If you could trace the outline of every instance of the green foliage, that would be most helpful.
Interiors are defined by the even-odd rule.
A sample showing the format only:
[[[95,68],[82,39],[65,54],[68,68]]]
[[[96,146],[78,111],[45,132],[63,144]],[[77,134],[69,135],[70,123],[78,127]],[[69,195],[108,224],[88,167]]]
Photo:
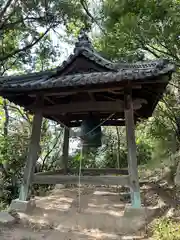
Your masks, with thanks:
[[[35,68],[38,63],[41,65],[42,59],[46,61],[46,67],[45,64],[41,70],[50,66],[47,64],[48,59],[58,55],[61,48],[57,49],[54,43],[54,38],[61,39],[62,41],[62,35],[67,32],[69,26],[78,26],[83,22],[84,24],[87,20],[87,17],[83,10],[81,2],[73,0],[65,1],[58,0],[44,1],[39,0],[37,1],[3,1],[0,13],[1,20],[0,29],[0,60],[1,64],[0,71],[2,75],[8,70],[15,72],[20,72],[32,70],[32,67]],[[33,65],[30,69],[28,67]],[[35,61],[37,57],[38,61]]]
[[[103,30],[100,38],[96,39],[96,45],[101,52],[108,58],[121,62],[133,61],[158,58],[160,57],[168,59],[176,63],[177,68],[177,72],[173,77],[162,100],[157,106],[155,111],[152,117],[138,125],[137,130],[137,138],[140,138],[142,142],[149,145],[151,149],[151,157],[156,164],[166,159],[170,159],[170,156],[180,149],[180,115],[179,98],[180,94],[179,73],[180,60],[179,49],[179,38],[180,16],[179,10],[180,2],[168,0],[161,1],[147,0],[148,1],[119,0],[115,1],[111,0],[104,0],[102,8],[100,11],[101,19],[101,26]],[[155,97],[152,88],[152,98]]]
[[[25,136],[22,136],[17,133],[15,133],[10,135],[5,138],[1,136],[0,139],[1,143],[0,150],[0,163],[2,164],[7,163],[9,168],[12,169],[9,171],[13,174],[17,173],[17,162],[19,166],[18,167],[23,165],[24,164],[24,160],[27,152],[27,146],[28,142],[26,138],[25,140]]]
[[[180,239],[180,231],[179,224],[178,222],[174,222],[171,220],[167,218],[161,218],[157,220],[153,226],[152,229],[153,234],[152,239],[157,240],[176,240]]]
[[[180,15],[178,10],[179,8],[179,1],[170,1],[172,0],[158,1],[151,0],[143,1],[140,0],[136,1],[131,0],[125,1],[118,0],[115,2],[112,0],[105,0],[103,7],[103,14],[105,33],[102,39],[102,48],[110,57],[118,59],[124,58],[126,62],[128,55],[130,60],[138,59],[138,53],[146,53],[146,57],[151,56],[164,56],[172,59],[179,62],[179,58],[177,50],[179,43],[178,33],[179,31]]]
[[[127,155],[126,135],[124,130],[126,129],[122,128],[118,128],[119,133],[120,137],[120,141],[118,141],[117,130],[115,127],[107,127],[103,129],[103,145],[99,149],[93,150],[95,149],[91,149],[82,157],[79,149],[74,156],[69,157],[69,167],[78,168],[79,168],[80,162],[80,158],[82,162],[82,167],[91,168],[126,168],[128,164]],[[143,140],[139,138],[137,141],[137,157],[138,163],[139,165],[143,165],[150,161],[151,161],[153,148],[148,142]]]
[[[22,175],[22,170],[24,166],[27,153],[28,141],[28,136],[20,134],[19,132],[14,132],[5,137],[4,136],[0,136],[1,145],[0,148],[0,163],[1,167],[3,170],[1,178],[1,193],[0,202],[9,203],[11,202],[11,200],[18,197],[19,180],[21,179]]]
[[[147,162],[151,160],[152,151],[151,147],[147,144],[143,142],[141,142],[137,144],[137,155],[138,165],[142,165],[147,163]],[[117,152],[116,150],[111,152],[107,150],[105,153],[104,160],[101,162],[100,163],[101,167],[118,168],[118,165],[117,160],[118,162],[117,156]],[[128,165],[128,159],[127,161],[128,156],[127,151],[127,147],[121,147],[119,153],[119,167],[122,168],[126,168]]]
[[[151,162],[152,157],[152,153],[153,149],[151,146],[146,143],[142,141],[138,143],[137,144],[137,156],[138,164],[141,165],[148,163],[150,160]]]
[[[82,153],[82,150],[77,150],[74,154],[73,156],[69,156],[68,164],[69,168],[77,168],[77,170],[80,166],[80,162],[81,162],[81,166],[85,168],[94,168],[99,167],[98,165],[97,158],[99,158],[99,151],[92,148],[90,149],[88,149],[88,151]]]

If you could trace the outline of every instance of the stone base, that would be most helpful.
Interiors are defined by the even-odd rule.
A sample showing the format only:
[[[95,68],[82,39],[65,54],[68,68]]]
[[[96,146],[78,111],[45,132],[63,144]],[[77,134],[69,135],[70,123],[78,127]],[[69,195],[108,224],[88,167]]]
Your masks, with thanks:
[[[0,224],[6,225],[13,224],[16,222],[16,219],[13,217],[7,212],[0,212]]]
[[[126,206],[125,209],[124,213],[124,217],[131,218],[140,218],[145,220],[145,218],[146,220],[148,216],[153,215],[154,211],[153,209],[149,209],[145,207],[138,208],[134,208],[130,206]]]
[[[12,210],[16,210],[18,212],[30,212],[36,207],[35,200],[33,199],[28,201],[24,201],[17,199],[13,200],[12,201],[10,207],[10,211]]]

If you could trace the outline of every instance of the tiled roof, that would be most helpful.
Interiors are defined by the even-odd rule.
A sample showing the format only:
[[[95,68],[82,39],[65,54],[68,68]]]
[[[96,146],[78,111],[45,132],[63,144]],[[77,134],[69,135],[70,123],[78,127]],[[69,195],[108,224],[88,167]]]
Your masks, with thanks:
[[[32,90],[36,89],[36,90],[40,89],[41,90],[51,88],[55,88],[76,87],[80,86],[89,85],[118,82],[128,80],[128,81],[139,80],[145,80],[148,78],[156,77],[164,75],[171,73],[174,69],[174,65],[166,61],[158,60],[160,61],[155,61],[147,63],[142,63],[131,65],[132,64],[127,65],[120,69],[116,71],[108,72],[101,72],[83,73],[71,75],[67,75],[58,77],[53,77],[53,72],[49,73],[48,74],[44,72],[43,74],[27,76],[21,80],[20,81],[18,77],[6,78],[6,81],[3,80],[0,85],[0,89],[13,90]]]
[[[175,70],[175,65],[166,60],[160,59],[152,61],[147,61],[132,63],[114,63],[102,57],[93,47],[87,36],[83,31],[81,33],[75,46],[74,52],[61,66],[48,71],[40,72],[17,76],[12,76],[0,77],[0,95],[12,102],[21,106],[28,110],[33,111],[31,107],[34,105],[36,94],[39,92],[51,97],[45,97],[44,102],[44,107],[53,105],[83,102],[88,102],[90,97],[94,97],[98,101],[105,101],[103,100],[109,98],[112,102],[121,98],[125,87],[130,83],[134,82],[136,86],[133,88],[132,93],[133,98],[138,98],[145,99],[147,103],[135,112],[135,119],[151,117],[153,111],[161,97],[171,77],[172,72]],[[68,124],[74,121],[85,119],[86,113],[69,114],[66,116],[58,113],[54,115],[43,115],[44,117]],[[124,118],[123,113],[119,112],[114,116],[115,119]],[[102,119],[107,117],[103,115],[109,113],[100,112],[99,114]],[[96,90],[96,93],[91,96],[88,91],[92,91]],[[115,87],[119,94],[115,91],[108,91]]]
[[[78,41],[75,45],[74,52],[61,66],[51,70],[42,72],[34,73],[18,76],[0,77],[0,91],[7,90],[13,90],[28,89],[30,90],[54,88],[56,87],[60,88],[71,87],[75,86],[76,87],[85,85],[100,84],[110,82],[110,83],[123,81],[124,80],[134,80],[138,79],[143,80],[156,76],[156,77],[165,74],[171,73],[174,69],[174,65],[165,60],[159,60],[144,62],[140,62],[131,64],[125,63],[114,63],[104,58],[98,53],[94,49],[88,37],[84,31],[81,32],[78,38]],[[76,74],[72,74],[71,71],[65,75],[63,73],[64,69],[72,63],[78,56],[83,56],[87,59],[93,62],[99,66],[103,67],[104,71],[101,70],[100,72],[94,71],[86,73],[80,73],[81,71],[77,72]]]

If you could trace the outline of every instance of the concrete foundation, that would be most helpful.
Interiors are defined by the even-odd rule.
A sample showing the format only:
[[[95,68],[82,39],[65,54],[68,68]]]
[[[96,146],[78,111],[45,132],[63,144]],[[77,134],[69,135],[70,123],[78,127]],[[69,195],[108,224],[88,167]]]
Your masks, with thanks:
[[[136,219],[140,218],[146,220],[147,218],[147,217],[151,216],[155,213],[155,209],[150,209],[146,207],[136,208],[131,207],[133,206],[126,206],[125,209],[124,213],[124,217],[131,218],[138,218]]]
[[[35,200],[33,199],[28,201],[24,201],[17,199],[16,199],[12,201],[10,207],[10,211],[12,210],[16,210],[18,212],[30,212],[36,207]]]

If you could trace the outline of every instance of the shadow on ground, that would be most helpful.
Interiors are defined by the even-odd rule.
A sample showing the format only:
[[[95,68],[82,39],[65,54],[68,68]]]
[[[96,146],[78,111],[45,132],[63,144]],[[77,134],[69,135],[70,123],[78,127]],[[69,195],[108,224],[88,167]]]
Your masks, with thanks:
[[[62,189],[54,190],[49,196],[43,197],[36,197],[36,202],[37,206],[33,211],[26,214],[20,213],[20,222],[12,228],[4,228],[0,229],[0,239],[5,240],[22,240],[24,236],[28,239],[29,236],[31,240],[41,240],[43,239],[48,240],[52,239],[57,240],[62,239],[63,240],[99,239],[103,240],[108,239],[128,240],[135,239],[145,239],[145,231],[144,231],[146,223],[143,219],[135,217],[128,218],[123,216],[125,205],[129,202],[125,198],[123,202],[122,195],[112,189],[103,187],[101,188],[91,188],[81,187],[81,195],[79,199],[78,188],[70,189]],[[148,202],[147,206],[157,207],[158,200],[155,194],[152,203]],[[146,196],[148,191],[143,190],[143,201],[145,204],[149,197]],[[148,217],[147,221],[150,222],[155,217],[154,210]],[[158,209],[155,214],[159,214]]]

